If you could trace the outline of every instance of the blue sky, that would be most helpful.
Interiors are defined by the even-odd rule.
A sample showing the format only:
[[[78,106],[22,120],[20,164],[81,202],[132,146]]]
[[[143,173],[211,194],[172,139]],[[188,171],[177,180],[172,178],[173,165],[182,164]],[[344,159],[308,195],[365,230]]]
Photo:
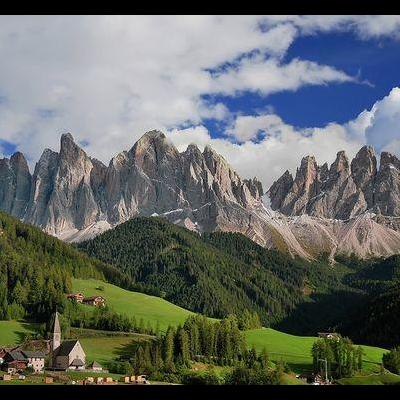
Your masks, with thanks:
[[[148,130],[160,128],[181,151],[191,142],[202,148],[208,143],[224,156],[242,176],[247,177],[257,175],[267,187],[287,169],[294,173],[301,158],[313,153],[319,162],[333,162],[337,151],[345,150],[351,158],[363,144],[373,144],[378,152],[385,150],[400,156],[400,73],[400,16],[365,16],[0,16],[0,156],[8,156],[17,150],[25,153],[31,170],[46,147],[58,150],[61,133],[71,132],[79,144],[91,155],[107,164],[113,156],[129,148]]]
[[[299,128],[322,127],[332,122],[344,123],[357,117],[359,113],[366,109],[370,109],[374,103],[387,95],[393,87],[400,86],[400,41],[392,38],[372,38],[368,40],[361,40],[352,32],[333,33],[303,37],[296,40],[288,50],[284,60],[288,62],[295,58],[307,59],[322,64],[327,64],[345,72],[351,76],[358,76],[364,84],[350,82],[334,84],[323,86],[307,86],[294,91],[285,91],[265,96],[256,93],[246,92],[237,97],[223,96],[213,96],[214,100],[223,102],[233,112],[244,114],[257,114],[260,110],[271,109],[287,123]],[[224,126],[213,121],[204,121],[213,137],[224,137]]]

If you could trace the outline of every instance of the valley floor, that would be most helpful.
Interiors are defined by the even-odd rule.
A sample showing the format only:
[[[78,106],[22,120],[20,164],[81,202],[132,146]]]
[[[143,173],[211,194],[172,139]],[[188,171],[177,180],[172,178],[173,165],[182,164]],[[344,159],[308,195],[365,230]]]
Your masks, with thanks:
[[[109,306],[117,312],[133,317],[138,321],[143,318],[144,323],[154,327],[158,324],[161,330],[165,330],[169,325],[177,325],[183,323],[187,317],[193,313],[159,298],[139,293],[131,292],[101,281],[93,280],[73,279],[73,292],[81,292],[86,296],[99,295],[103,296]],[[288,334],[269,328],[249,330],[245,332],[248,348],[254,347],[259,351],[266,349],[272,362],[282,361],[287,362],[294,374],[286,374],[284,380],[286,384],[302,384],[294,375],[311,372],[312,368],[311,348],[316,338],[309,336],[297,336]],[[141,341],[150,339],[148,335],[128,333],[100,331],[88,329],[71,328],[71,335],[80,340],[86,353],[88,363],[94,360],[104,365],[124,355],[129,355],[134,344]],[[382,356],[387,350],[377,347],[363,346],[364,351],[363,362],[363,375],[340,380],[339,384],[375,384],[394,383],[400,381],[400,376],[388,373],[382,375],[378,374]],[[21,343],[26,334],[34,334],[39,325],[20,321],[0,321],[0,347],[12,346]],[[32,383],[38,383],[36,377]],[[200,366],[193,366],[194,370]]]

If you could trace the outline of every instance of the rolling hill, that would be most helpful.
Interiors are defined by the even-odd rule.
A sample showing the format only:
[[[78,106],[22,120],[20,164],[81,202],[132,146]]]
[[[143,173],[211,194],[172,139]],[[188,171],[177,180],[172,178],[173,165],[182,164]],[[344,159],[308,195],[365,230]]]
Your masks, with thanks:
[[[74,292],[80,292],[87,296],[100,295],[106,298],[107,305],[117,312],[128,315],[130,317],[135,317],[138,322],[142,318],[145,324],[150,323],[154,328],[159,321],[160,330],[165,330],[170,325],[174,325],[183,324],[187,317],[193,314],[193,313],[158,297],[146,295],[142,293],[127,291],[117,286],[93,279],[72,279],[72,288]],[[104,287],[103,291],[96,290],[100,286]]]
[[[253,346],[260,351],[265,348],[270,356],[271,360],[276,361],[283,360],[288,363],[295,372],[311,371],[312,364],[311,349],[316,337],[306,336],[297,336],[288,334],[268,328],[245,331],[246,339],[249,347]],[[374,371],[379,370],[379,365],[382,360],[382,356],[387,350],[378,347],[362,346],[364,350],[363,363],[363,368],[367,371]]]

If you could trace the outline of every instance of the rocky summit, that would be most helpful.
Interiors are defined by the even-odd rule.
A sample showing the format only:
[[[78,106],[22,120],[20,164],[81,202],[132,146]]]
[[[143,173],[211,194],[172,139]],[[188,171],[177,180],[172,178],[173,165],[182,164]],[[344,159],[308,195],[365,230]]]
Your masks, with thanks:
[[[271,202],[272,209],[277,210],[286,215],[301,215],[305,214],[318,217],[345,220],[350,219],[368,211],[379,215],[393,217],[400,217],[400,160],[389,153],[382,151],[378,170],[376,156],[374,150],[371,146],[363,146],[351,162],[343,151],[337,153],[336,159],[328,169],[327,163],[319,167],[314,158],[309,156],[303,158],[294,179],[291,174],[287,171],[272,185],[268,192]]]
[[[287,170],[271,187],[265,196],[258,178],[242,179],[230,166],[224,158],[207,145],[202,152],[194,143],[180,153],[161,131],[150,131],[140,138],[131,149],[115,156],[107,166],[86,154],[75,142],[71,134],[62,135],[59,153],[46,149],[37,163],[32,176],[22,153],[16,153],[9,159],[0,159],[0,209],[67,241],[79,241],[91,238],[104,231],[137,216],[161,216],[176,224],[198,232],[223,230],[242,233],[263,246],[273,248],[306,258],[314,258],[324,252],[332,257],[337,253],[356,254],[362,257],[391,255],[400,251],[400,218],[399,179],[400,161],[390,153],[382,153],[378,170],[376,157],[371,147],[363,147],[350,164],[345,152],[340,152],[332,165],[318,166],[313,156],[304,157],[294,178]],[[265,207],[262,198],[268,196],[270,206]]]

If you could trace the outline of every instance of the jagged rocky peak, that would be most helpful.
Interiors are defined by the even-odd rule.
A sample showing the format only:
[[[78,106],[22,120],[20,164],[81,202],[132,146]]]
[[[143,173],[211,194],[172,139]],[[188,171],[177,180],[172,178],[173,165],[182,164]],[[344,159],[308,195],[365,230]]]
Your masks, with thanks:
[[[385,151],[381,153],[380,164],[380,169],[391,166],[399,170],[400,170],[400,160],[394,155],[388,152],[385,152]]]
[[[376,175],[377,171],[377,161],[376,157],[375,152],[372,146],[363,146],[359,151],[354,158],[351,163],[351,172],[354,180],[357,186],[362,188],[370,179]]]
[[[272,185],[269,189],[267,193],[269,197],[270,201],[270,205],[273,210],[280,209],[282,206],[286,196],[293,185],[293,176],[287,169],[284,174],[276,181]]]
[[[274,210],[278,210],[287,215],[299,215],[305,212],[311,215],[319,217],[342,219],[352,218],[368,210],[390,216],[400,216],[400,160],[395,156],[386,152],[381,153],[380,167],[378,172],[377,161],[374,149],[370,146],[363,146],[350,163],[345,151],[338,152],[335,160],[328,170],[326,164],[318,168],[313,157],[306,157],[302,159],[301,164],[297,171],[295,180],[291,183],[290,176],[287,172],[274,182],[268,192],[271,200],[271,206]]]
[[[263,188],[261,181],[259,181],[257,177],[253,177],[252,179],[246,179],[243,181],[248,188],[251,194],[255,199],[259,199],[260,198],[264,195]]]
[[[300,168],[297,169],[295,181],[298,185],[303,185],[308,186],[313,183],[318,174],[318,167],[314,156],[304,156],[301,162]]]
[[[335,161],[332,164],[330,170],[330,175],[332,175],[338,173],[344,173],[348,174],[350,173],[350,169],[349,160],[345,152],[346,151],[339,151],[337,154]]]

